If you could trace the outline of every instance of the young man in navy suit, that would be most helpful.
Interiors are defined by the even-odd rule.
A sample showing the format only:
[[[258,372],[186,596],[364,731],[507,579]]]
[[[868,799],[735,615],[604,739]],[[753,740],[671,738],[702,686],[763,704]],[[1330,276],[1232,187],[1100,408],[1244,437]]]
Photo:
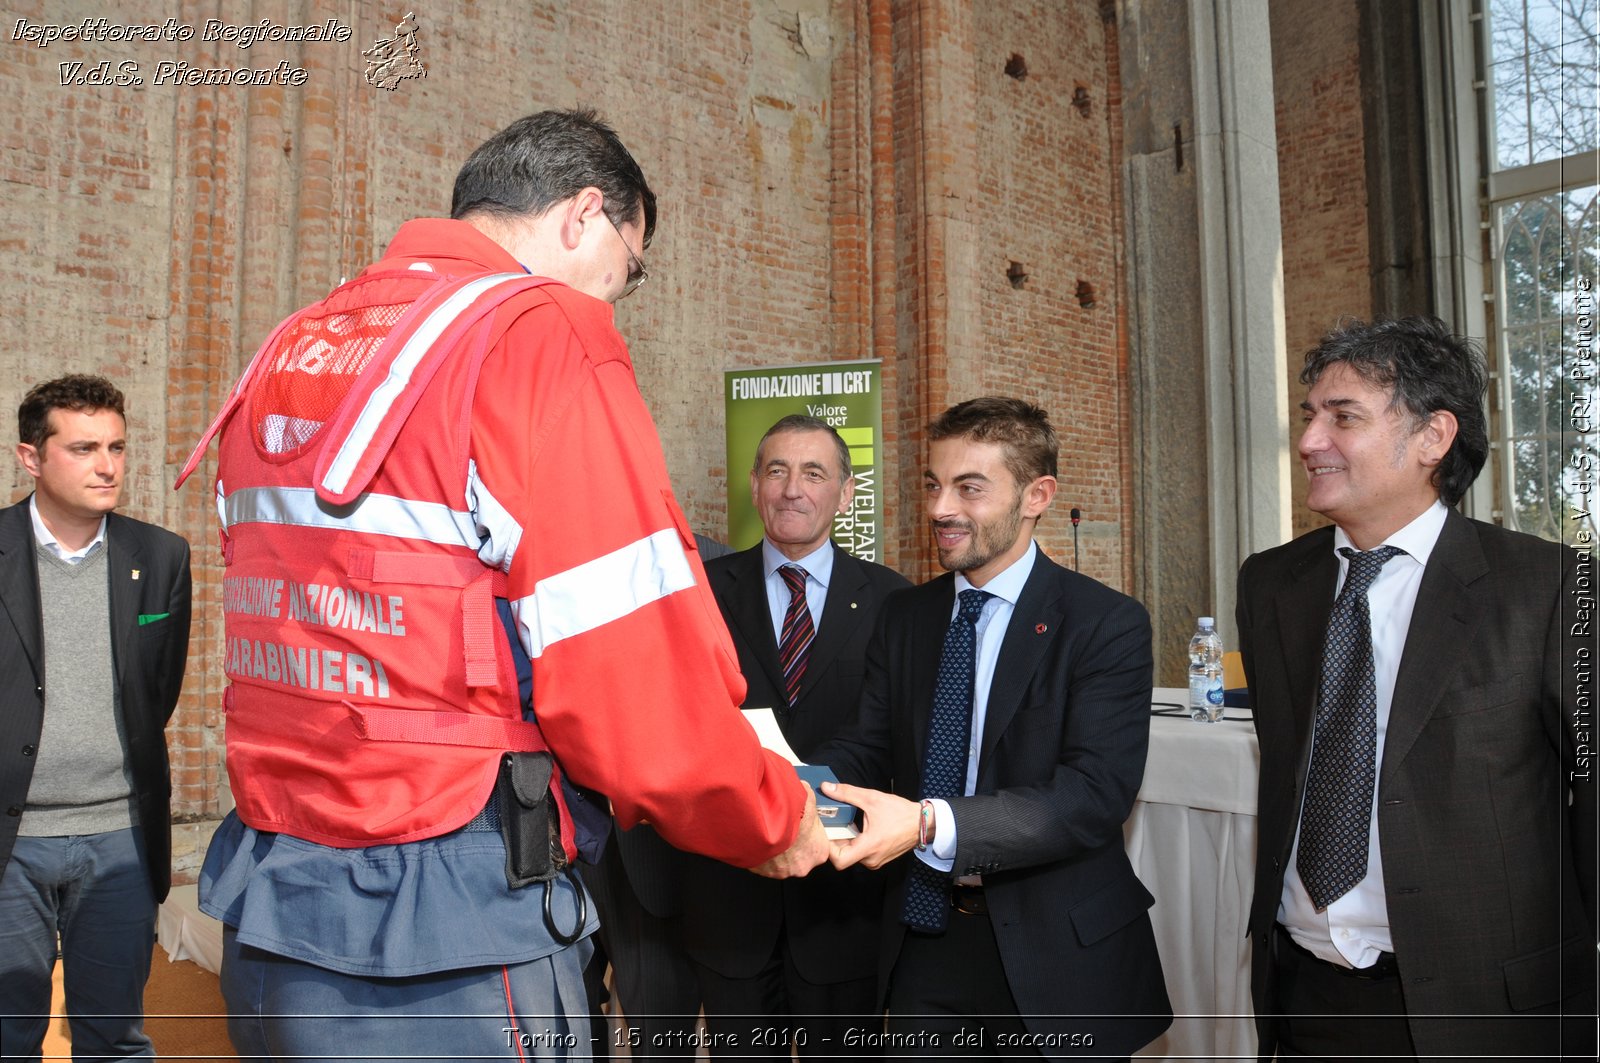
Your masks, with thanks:
[[[887,867],[879,988],[886,993],[891,1051],[930,1055],[1127,1056],[1159,1035],[1172,1020],[1148,910],[1153,902],[1125,855],[1122,830],[1142,780],[1148,743],[1152,658],[1149,616],[1136,601],[1054,563],[1034,544],[1033,533],[1055,497],[1058,442],[1044,411],[1019,399],[979,398],[953,406],[932,423],[924,487],[927,513],[944,576],[889,598],[870,647],[858,726],[815,755],[849,784],[824,789],[864,810],[866,830],[853,841],[836,844],[836,866]]]

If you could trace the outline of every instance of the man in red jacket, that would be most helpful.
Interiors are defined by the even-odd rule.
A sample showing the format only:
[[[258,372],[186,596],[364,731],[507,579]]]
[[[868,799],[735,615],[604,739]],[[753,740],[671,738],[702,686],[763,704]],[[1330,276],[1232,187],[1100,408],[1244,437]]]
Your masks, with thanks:
[[[584,845],[584,807],[603,794],[623,827],[648,819],[672,844],[771,875],[802,874],[828,855],[809,792],[783,760],[760,749],[736,710],[745,690],[610,307],[643,281],[655,199],[617,135],[590,113],[544,112],[521,119],[476,150],[457,177],[451,217],[404,224],[380,262],[279,327],[239,383],[223,415],[217,497],[225,528],[229,769],[239,810],[217,832],[202,877],[202,906],[226,924],[223,981],[234,1042],[243,1055],[508,1055],[593,1051],[581,978],[594,925],[582,886],[566,867]]]

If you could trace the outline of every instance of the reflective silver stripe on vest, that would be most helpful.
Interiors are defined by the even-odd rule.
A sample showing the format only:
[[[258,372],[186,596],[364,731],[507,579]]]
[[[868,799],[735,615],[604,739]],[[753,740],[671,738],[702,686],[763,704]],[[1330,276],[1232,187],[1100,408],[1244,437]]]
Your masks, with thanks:
[[[554,643],[592,631],[678,592],[695,586],[696,579],[676,528],[666,528],[592,560],[539,580],[533,593],[510,603],[528,657],[538,659]]]
[[[415,539],[450,546],[463,546],[476,551],[480,545],[475,520],[469,512],[453,510],[443,504],[415,501],[382,494],[362,494],[350,505],[332,506],[318,497],[314,488],[256,487],[237,490],[221,499],[226,527],[252,522],[321,528]]]
[[[329,491],[340,492],[346,488],[358,462],[374,438],[385,416],[409,384],[412,373],[443,332],[488,289],[508,281],[527,280],[527,274],[494,274],[465,284],[430,313],[411,336],[391,363],[384,379],[370,396],[339,448],[322,481],[322,486]]]

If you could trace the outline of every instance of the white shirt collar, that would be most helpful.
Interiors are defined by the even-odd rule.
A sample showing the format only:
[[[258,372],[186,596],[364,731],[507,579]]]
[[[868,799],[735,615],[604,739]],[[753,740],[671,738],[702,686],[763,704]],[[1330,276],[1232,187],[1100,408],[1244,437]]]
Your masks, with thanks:
[[[1038,551],[1036,543],[1030,540],[1029,547],[1020,558],[990,580],[980,589],[1002,599],[1011,605],[1015,606],[1034,566]],[[955,577],[955,589],[958,598],[961,591],[974,588],[963,573],[958,572]]]
[[[762,538],[763,575],[770,578],[779,568],[793,563],[805,569],[809,578],[826,588],[830,580],[834,557],[832,539],[826,539],[815,550],[801,558],[792,561],[767,539]]]
[[[1448,508],[1437,498],[1430,507],[1408,524],[1386,538],[1380,545],[1392,545],[1402,550],[1420,565],[1425,567],[1441,533],[1448,515]],[[1343,546],[1359,550],[1342,528],[1335,526],[1334,549],[1342,564],[1348,563],[1337,553]]]
[[[39,513],[35,494],[29,496],[29,510],[36,542],[50,550],[57,558],[73,564],[84,559],[104,542],[107,523],[107,517],[103,516],[95,536],[82,550],[68,551],[59,542],[43,521]]]

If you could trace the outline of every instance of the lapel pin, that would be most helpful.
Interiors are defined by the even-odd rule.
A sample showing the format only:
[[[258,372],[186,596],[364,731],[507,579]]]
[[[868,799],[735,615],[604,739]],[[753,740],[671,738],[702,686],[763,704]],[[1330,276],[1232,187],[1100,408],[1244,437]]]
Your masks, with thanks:
[[[851,602],[849,607],[853,610],[857,608],[857,602]]]
[[[140,570],[134,568],[131,572],[131,579],[137,581],[140,577]]]
[[[1042,623],[1036,624],[1035,630],[1036,634],[1044,634],[1048,629],[1048,625]]]

